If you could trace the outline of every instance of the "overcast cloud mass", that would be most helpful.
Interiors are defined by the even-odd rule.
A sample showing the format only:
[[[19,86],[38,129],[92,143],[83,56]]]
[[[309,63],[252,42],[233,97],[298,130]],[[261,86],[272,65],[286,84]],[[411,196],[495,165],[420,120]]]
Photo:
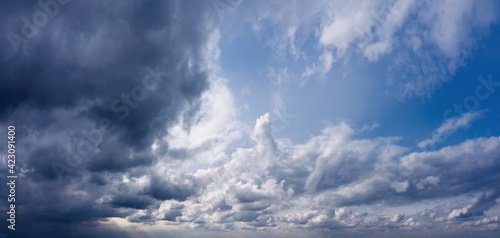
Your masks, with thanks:
[[[5,183],[0,188],[2,219],[0,236],[19,237],[500,237],[500,232],[500,85],[499,2],[486,0],[288,1],[208,0],[202,1],[38,0],[0,0],[0,134],[0,175]],[[16,127],[16,230],[9,229],[8,213],[8,126]]]

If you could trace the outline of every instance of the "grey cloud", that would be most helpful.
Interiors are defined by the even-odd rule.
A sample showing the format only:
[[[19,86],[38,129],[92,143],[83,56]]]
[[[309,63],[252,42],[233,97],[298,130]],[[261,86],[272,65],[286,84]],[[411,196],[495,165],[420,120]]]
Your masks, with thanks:
[[[500,192],[497,190],[487,195],[483,193],[482,195],[478,197],[476,202],[469,207],[465,207],[462,209],[457,209],[451,212],[449,216],[451,218],[468,218],[485,215],[484,214],[484,212],[488,210],[493,206],[496,205],[496,199],[500,196]]]
[[[169,221],[176,221],[176,218],[182,216],[182,211],[185,206],[181,204],[173,204],[175,205],[171,206],[169,210],[164,214],[164,218],[162,219]]]
[[[144,194],[150,195],[152,197],[159,200],[170,200],[185,201],[188,197],[198,195],[202,192],[204,184],[193,176],[189,175],[182,174],[178,177],[175,177],[175,181],[171,181],[157,176],[153,176],[150,183],[149,187],[145,189]]]
[[[148,208],[149,206],[153,204],[154,200],[147,197],[135,195],[118,195],[113,197],[109,204],[113,206],[114,207],[123,208],[144,209]]]
[[[399,222],[403,220],[405,216],[404,214],[395,214],[390,220],[393,222]]]
[[[259,217],[261,213],[254,211],[244,211],[240,212],[236,212],[232,215],[232,219],[235,221],[251,222],[255,220]]]

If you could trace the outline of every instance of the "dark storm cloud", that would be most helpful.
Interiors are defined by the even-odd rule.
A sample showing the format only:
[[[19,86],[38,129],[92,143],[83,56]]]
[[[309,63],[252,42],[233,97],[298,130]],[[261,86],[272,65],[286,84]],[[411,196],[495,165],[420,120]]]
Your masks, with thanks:
[[[2,51],[8,52],[0,64],[2,82],[0,111],[3,118],[24,106],[29,110],[38,110],[42,111],[36,121],[44,120],[43,111],[49,111],[60,108],[71,110],[77,106],[84,106],[78,109],[80,117],[88,118],[98,126],[99,119],[108,118],[113,122],[113,127],[120,141],[112,145],[119,154],[122,147],[132,147],[136,150],[141,150],[157,136],[162,135],[161,129],[174,119],[184,104],[195,100],[206,87],[206,73],[198,69],[199,61],[203,56],[200,49],[204,41],[204,25],[197,22],[190,12],[200,11],[195,4],[160,1],[132,2],[110,1],[73,1],[65,5],[58,4],[58,14],[53,18],[28,42],[20,46],[18,54],[12,53],[11,44],[3,38]],[[30,17],[41,8],[36,2],[3,1],[4,9],[10,8],[9,14],[4,15],[3,28],[7,32],[20,33],[24,28],[19,19]],[[139,89],[143,86],[144,76],[158,74],[162,76],[161,83],[150,79],[151,84],[157,84],[153,90]],[[38,126],[43,130],[48,124],[30,123]],[[188,68],[187,63],[193,59],[194,67]],[[112,166],[103,165],[105,169],[116,169]],[[114,152],[109,147],[107,157]],[[184,18],[176,17],[184,13]],[[146,94],[143,100],[141,91]],[[122,120],[122,115],[128,115]],[[116,106],[112,109],[113,101]]]
[[[18,53],[14,53],[10,43],[3,38],[2,50],[8,53],[0,63],[1,84],[0,91],[0,113],[6,121],[5,116],[24,106],[29,110],[49,111],[60,108],[73,111],[79,105],[79,116],[91,120],[98,129],[100,120],[106,118],[111,120],[114,131],[120,140],[114,146],[118,152],[123,148],[131,147],[135,150],[142,150],[155,138],[162,135],[166,126],[177,117],[177,113],[188,103],[195,102],[200,94],[207,88],[206,73],[199,68],[203,54],[202,47],[206,39],[205,24],[199,24],[192,12],[200,11],[200,6],[189,3],[179,3],[172,1],[123,2],[119,1],[72,1],[65,5],[57,4],[58,12],[30,41],[21,45]],[[11,9],[9,14],[4,15],[3,23],[5,31],[21,34],[24,26],[20,19],[29,18],[42,8],[35,2],[15,2],[9,1],[2,3]],[[145,89],[145,84],[151,85],[152,90]],[[188,66],[188,62],[192,62],[193,66]]]
[[[100,145],[99,153],[95,154],[92,159],[88,161],[87,167],[89,171],[98,172],[106,171],[117,172],[125,171],[129,168],[140,166],[145,166],[150,165],[155,162],[156,159],[147,151],[137,151],[132,148],[129,148],[121,141],[115,136],[110,136],[103,140],[103,141]],[[121,150],[117,150],[118,147]]]
[[[200,194],[203,188],[203,182],[194,177],[195,176],[181,174],[179,177],[175,178],[165,179],[154,175],[151,179],[150,186],[146,189],[144,193],[156,199],[161,200],[171,200],[184,201],[189,197],[195,195]]]
[[[101,186],[106,184],[107,182],[107,180],[103,177],[105,176],[103,176],[98,173],[93,173],[91,176],[91,178],[89,182],[94,184],[99,185]]]
[[[140,209],[145,209],[151,205],[152,205],[154,201],[153,200],[148,198],[148,197],[133,195],[119,195],[114,197],[110,203],[113,207],[119,207],[117,208],[123,207],[127,208]]]
[[[130,178],[133,182],[143,175],[134,168],[152,166],[158,159],[150,150],[154,141],[167,135],[167,127],[177,120],[180,112],[191,104],[196,111],[198,98],[208,88],[207,45],[211,26],[217,18],[208,18],[212,11],[208,2],[188,1],[39,1],[9,1],[0,1],[0,19],[3,37],[0,38],[0,49],[3,53],[0,59],[0,124],[15,122],[18,128],[19,155],[27,158],[19,162],[17,170],[24,169],[23,187],[18,190],[20,214],[24,217],[24,225],[45,221],[66,223],[92,221],[108,217],[123,217],[129,215],[131,210],[150,208],[157,200],[173,199],[182,200],[199,193],[201,185],[191,177],[192,187],[162,179],[154,179],[146,194],[140,189],[122,189],[122,176],[132,171]],[[54,162],[65,173],[61,177],[54,168]],[[137,218],[148,221],[152,217]],[[195,113],[191,111],[185,117]]]
[[[92,221],[107,217],[123,217],[130,215],[130,211],[118,210],[107,204],[98,202],[100,195],[105,191],[92,185],[76,184],[71,187],[67,186],[63,186],[56,182],[43,182],[35,183],[23,179],[19,179],[18,184],[16,205],[18,206],[18,216],[26,218],[19,221],[19,226],[29,226],[33,224],[42,222],[65,223],[70,223]]]
[[[35,179],[50,180],[55,180],[57,177],[50,163],[54,160],[63,159],[64,151],[60,147],[53,145],[46,147],[41,147],[36,149],[29,155],[28,160],[28,169],[32,169],[34,172],[31,177]]]

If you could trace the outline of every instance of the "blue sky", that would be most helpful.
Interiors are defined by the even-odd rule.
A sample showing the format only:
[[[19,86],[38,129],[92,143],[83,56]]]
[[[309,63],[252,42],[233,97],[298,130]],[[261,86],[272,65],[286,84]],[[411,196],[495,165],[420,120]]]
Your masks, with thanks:
[[[386,127],[374,133],[370,136],[402,135],[406,137],[404,143],[409,146],[417,140],[428,135],[443,122],[443,114],[455,104],[463,104],[465,98],[475,94],[475,89],[480,83],[477,77],[497,74],[494,64],[498,61],[498,45],[495,41],[499,26],[493,25],[487,30],[481,29],[479,37],[469,36],[474,43],[468,50],[468,56],[459,59],[465,61],[453,73],[436,76],[445,81],[444,85],[438,85],[435,90],[429,90],[428,95],[419,97],[400,97],[388,91],[394,90],[387,82],[390,74],[389,70],[398,52],[395,52],[374,62],[360,55],[354,55],[347,59],[349,63],[334,63],[325,75],[302,80],[301,75],[310,63],[314,63],[320,55],[316,38],[310,32],[303,37],[305,42],[297,47],[305,52],[304,58],[294,59],[290,49],[280,50],[268,43],[276,40],[279,29],[274,25],[262,20],[262,29],[258,30],[252,29],[250,23],[236,29],[228,18],[236,20],[238,15],[228,17],[222,24],[227,24],[227,38],[222,37],[219,44],[221,51],[220,61],[221,75],[233,79],[228,84],[237,95],[246,87],[253,93],[243,96],[242,103],[249,105],[250,110],[244,110],[242,117],[250,124],[259,113],[273,111],[272,99],[277,97],[281,99],[288,113],[294,116],[286,130],[277,131],[274,136],[292,138],[298,142],[303,142],[309,138],[309,134],[316,134],[324,125],[324,121],[347,120],[360,127],[376,122]],[[493,130],[498,133],[499,126],[495,124],[495,116],[488,116],[468,130],[465,135],[454,135],[462,140],[471,136],[475,137],[492,135]],[[499,99],[494,92],[486,100],[480,100],[477,110],[488,110],[488,114],[497,114],[495,104]],[[281,76],[285,83],[278,85],[274,82]],[[453,111],[450,117],[459,117],[459,113]],[[433,57],[442,57],[438,51]]]
[[[2,226],[0,233],[15,237],[29,237],[35,232],[42,237],[386,237],[497,237],[500,231],[500,180],[500,45],[499,4],[495,1],[444,0],[438,1],[397,0],[385,1],[257,1],[235,0],[183,1],[47,1],[3,1],[0,16],[5,37],[0,39],[0,50],[5,53],[0,59],[0,132],[6,134],[8,126],[15,125],[17,149],[17,231]],[[8,169],[7,149],[0,147],[1,157],[0,175],[6,177]],[[0,207],[6,211],[10,203],[1,201]],[[0,193],[9,193],[4,185]]]

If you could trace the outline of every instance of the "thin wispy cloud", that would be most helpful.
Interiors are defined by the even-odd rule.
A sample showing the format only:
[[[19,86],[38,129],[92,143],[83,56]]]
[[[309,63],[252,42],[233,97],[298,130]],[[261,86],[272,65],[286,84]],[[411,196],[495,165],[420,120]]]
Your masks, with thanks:
[[[444,121],[440,127],[433,131],[431,138],[423,140],[416,145],[421,148],[422,148],[434,145],[442,140],[446,137],[449,136],[459,129],[469,127],[471,122],[476,120],[482,117],[485,112],[484,110],[482,111],[477,111],[469,112],[465,113],[459,117],[453,118],[448,119]]]

